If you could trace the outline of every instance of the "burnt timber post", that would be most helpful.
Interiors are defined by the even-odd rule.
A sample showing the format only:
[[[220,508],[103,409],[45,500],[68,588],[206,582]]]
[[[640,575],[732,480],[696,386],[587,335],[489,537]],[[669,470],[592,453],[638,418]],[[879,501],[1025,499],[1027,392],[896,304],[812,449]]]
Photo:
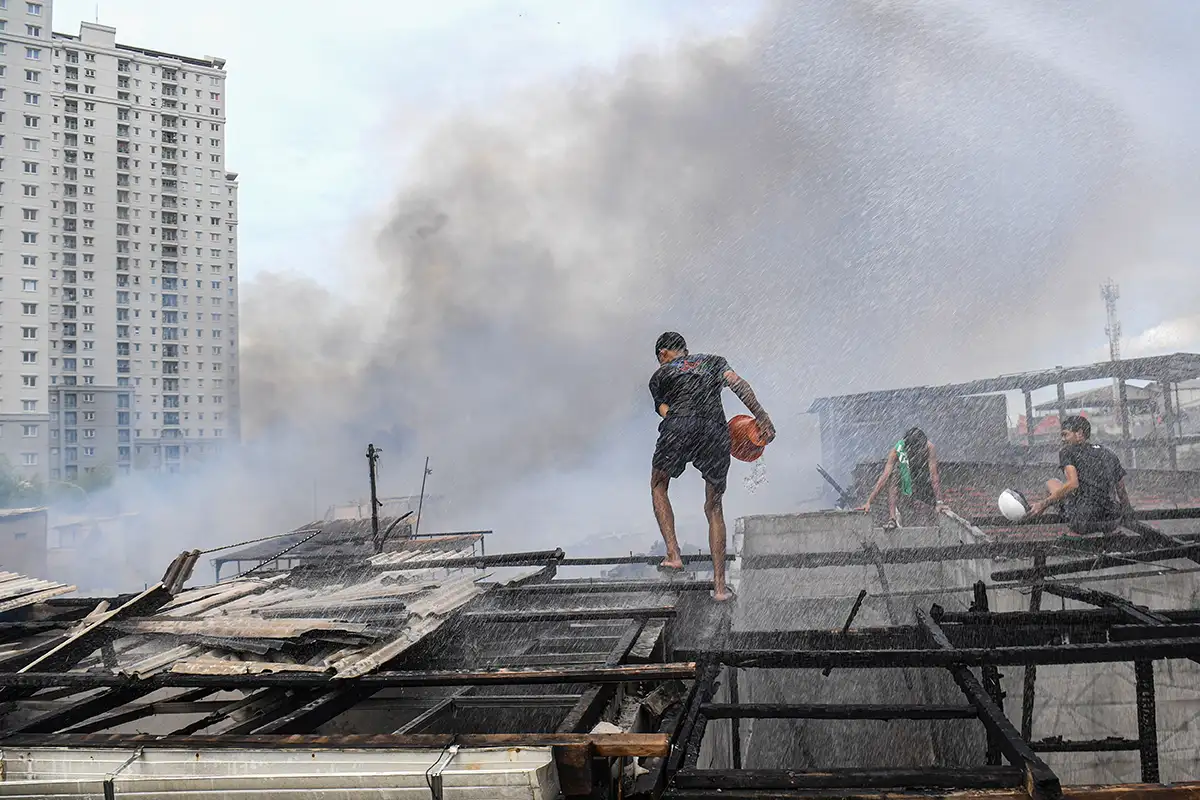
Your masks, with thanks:
[[[1167,446],[1170,468],[1174,471],[1178,471],[1178,459],[1176,439],[1177,432],[1174,405],[1172,401],[1173,384],[1162,380],[1159,384],[1163,395],[1164,426],[1167,438]]]

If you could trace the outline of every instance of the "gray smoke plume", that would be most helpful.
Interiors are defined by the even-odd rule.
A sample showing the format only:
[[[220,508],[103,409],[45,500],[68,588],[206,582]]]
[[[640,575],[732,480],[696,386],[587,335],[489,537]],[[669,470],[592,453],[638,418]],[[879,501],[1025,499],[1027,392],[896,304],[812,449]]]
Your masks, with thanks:
[[[274,452],[272,479],[223,465],[205,480],[236,480],[242,504],[290,501],[314,479],[327,491],[362,493],[366,440],[386,440],[385,466],[412,475],[404,491],[415,491],[423,456],[433,456],[439,486],[464,518],[510,531],[503,548],[552,539],[546,520],[652,526],[644,486],[656,420],[646,389],[657,333],[682,330],[695,351],[720,351],[752,382],[781,431],[771,450],[772,488],[753,502],[784,512],[806,491],[816,443],[804,411],[814,395],[969,378],[1041,366],[1099,343],[1103,324],[1095,284],[1167,253],[1196,257],[1195,227],[1164,239],[1164,228],[1190,211],[1200,158],[1173,126],[1196,118],[1196,48],[1167,47],[1199,20],[1195,3],[1043,3],[856,0],[833,2],[778,3],[749,31],[629,60],[613,72],[581,74],[446,122],[429,140],[376,238],[376,258],[342,276],[365,300],[336,297],[302,279],[276,273],[243,289],[243,407],[252,450]],[[752,507],[733,487],[731,509]],[[224,525],[228,537],[262,532]]]

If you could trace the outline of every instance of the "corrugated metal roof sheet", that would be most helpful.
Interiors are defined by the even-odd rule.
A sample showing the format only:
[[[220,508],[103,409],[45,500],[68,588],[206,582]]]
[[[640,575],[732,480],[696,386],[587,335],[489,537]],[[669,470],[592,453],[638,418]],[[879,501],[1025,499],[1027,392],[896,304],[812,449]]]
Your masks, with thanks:
[[[50,598],[75,591],[77,587],[57,582],[33,578],[11,572],[0,572],[0,612],[7,611],[46,600]]]
[[[375,569],[361,570],[334,558],[327,569],[308,569],[265,577],[247,576],[226,583],[184,591],[152,617],[109,623],[127,636],[118,641],[116,672],[146,675],[164,670],[205,674],[237,674],[273,671],[331,672],[342,677],[360,676],[377,669],[441,626],[447,619],[485,590],[479,583],[489,575],[474,569],[414,568],[421,561],[438,561],[470,553],[478,535],[420,540],[404,550],[363,558],[358,564],[372,563]],[[94,657],[80,664],[78,669],[97,669],[100,659]],[[405,570],[378,571],[390,564],[405,564]]]

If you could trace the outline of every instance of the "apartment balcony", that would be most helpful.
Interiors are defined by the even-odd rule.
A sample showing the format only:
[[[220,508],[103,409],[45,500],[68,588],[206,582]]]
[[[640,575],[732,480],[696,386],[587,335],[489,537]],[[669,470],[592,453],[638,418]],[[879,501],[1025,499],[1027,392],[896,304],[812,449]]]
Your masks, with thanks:
[[[162,98],[162,108],[167,109],[176,109],[178,105],[177,101],[172,99],[166,98]]]
[[[178,182],[175,180],[164,180],[162,182],[162,192],[176,195],[178,191]]]
[[[162,241],[175,242],[179,240],[178,230],[174,229],[167,229],[163,228],[161,232],[161,237]]]
[[[63,154],[64,162],[67,164],[78,164],[78,152],[73,150],[66,150]]]
[[[178,97],[179,94],[175,87],[169,87],[165,85],[162,88],[162,96],[167,98],[171,98]]]
[[[161,201],[163,209],[177,209],[179,206],[177,197],[169,197],[164,195]]]
[[[179,127],[178,122],[178,118],[164,115],[161,120],[161,124],[163,128],[175,129]]]
[[[127,141],[117,141],[117,148],[116,153],[127,154],[131,153],[130,143]]]
[[[162,254],[164,258],[169,258],[174,259],[178,257],[178,245],[166,244],[163,247]]]
[[[169,165],[164,164],[161,169],[161,174],[165,176],[174,177],[178,177],[178,166],[173,164]]]
[[[164,146],[161,151],[161,157],[164,162],[169,161],[173,162],[177,160],[177,149],[173,147],[169,148]]]
[[[179,374],[179,367],[177,362],[163,362],[162,367],[162,375],[175,375]]]
[[[173,145],[178,144],[178,134],[172,132],[164,131],[160,133],[160,141],[164,144],[168,144]]]

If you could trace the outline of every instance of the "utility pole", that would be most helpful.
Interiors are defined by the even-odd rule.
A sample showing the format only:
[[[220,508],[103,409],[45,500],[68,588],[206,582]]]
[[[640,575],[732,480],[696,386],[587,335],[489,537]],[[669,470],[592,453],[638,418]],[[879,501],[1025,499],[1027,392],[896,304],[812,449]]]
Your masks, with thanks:
[[[379,531],[379,502],[377,498],[377,464],[381,451],[372,444],[369,444],[366,453],[369,465],[370,496],[373,545],[376,553],[382,552],[382,544]]]
[[[418,533],[421,521],[421,517],[426,484],[426,479],[432,472],[429,468],[429,457],[427,456],[425,463],[418,509],[416,521],[413,532],[414,536]]]

